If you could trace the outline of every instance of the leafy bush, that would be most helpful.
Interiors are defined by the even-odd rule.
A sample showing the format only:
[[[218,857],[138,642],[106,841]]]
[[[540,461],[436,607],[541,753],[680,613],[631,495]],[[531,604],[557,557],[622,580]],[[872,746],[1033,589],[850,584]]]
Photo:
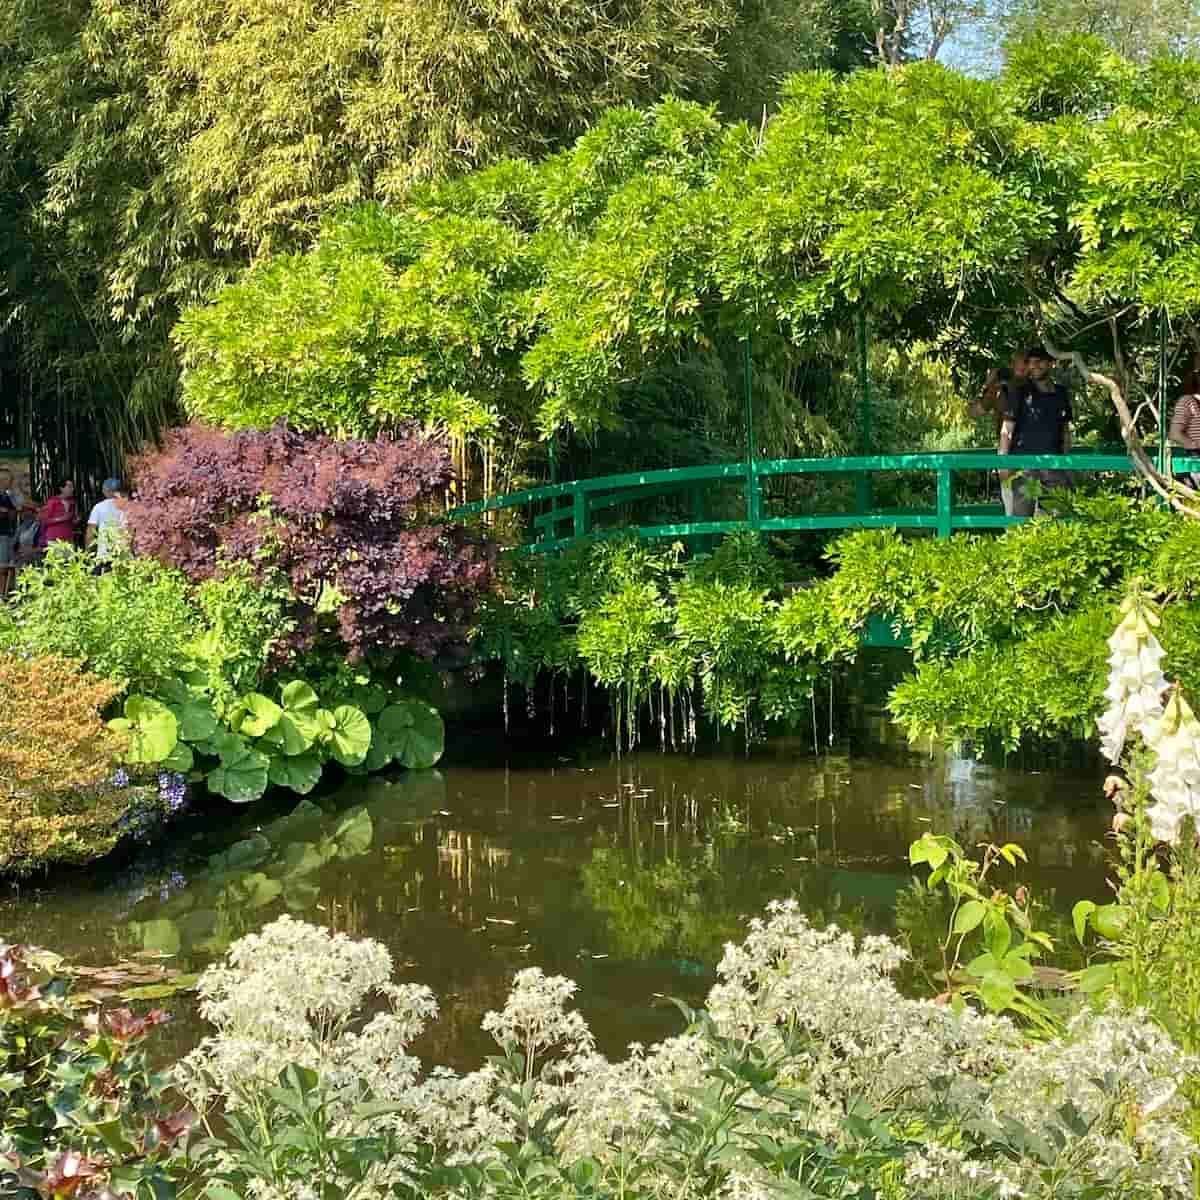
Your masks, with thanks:
[[[181,1089],[204,1111],[220,1104],[229,1119],[227,1132],[198,1149],[197,1161],[232,1195],[293,1193],[317,1180],[325,1194],[354,1197],[523,1197],[529,1200],[618,1195],[630,1200],[689,1200],[800,1196],[838,1200],[871,1195],[968,1200],[1020,1195],[1035,1200],[1184,1200],[1191,1196],[1193,1143],[1182,1126],[1188,1109],[1179,1096],[1190,1066],[1160,1029],[1134,1017],[1081,1011],[1058,1036],[1037,1040],[1006,1018],[904,998],[888,978],[904,955],[890,940],[814,930],[791,903],[776,903],[740,945],[728,945],[705,1011],[690,1014],[687,1032],[614,1063],[598,1054],[586,1022],[568,1007],[576,985],[535,968],[519,971],[503,1008],[482,1022],[500,1052],[467,1076],[440,1068],[425,1073],[409,1049],[437,1008],[427,988],[393,984],[387,949],[283,918],[241,941],[201,979],[202,1011],[215,1030],[175,1071]]]
[[[176,1194],[173,1169],[195,1114],[185,1108],[173,1111],[166,1101],[166,1079],[152,1070],[143,1044],[149,1031],[168,1018],[158,1009],[139,1017],[126,1007],[99,1014],[72,994],[71,980],[54,957],[22,947],[0,946],[0,1122],[0,1194],[26,1199],[75,1196],[82,1200],[131,1194],[139,1200],[168,1200]]]
[[[439,498],[450,478],[450,459],[443,444],[410,431],[392,440],[338,441],[323,435],[300,435],[281,424],[269,432],[228,434],[193,426],[171,432],[163,449],[150,452],[135,465],[138,493],[128,512],[135,549],[181,571],[194,583],[221,577],[233,563],[248,564],[268,591],[288,587],[286,646],[293,652],[312,648],[323,633],[335,632],[355,658],[372,648],[404,649],[428,657],[459,638],[490,575],[490,557],[481,539],[463,528],[433,521]]]
[[[178,572],[149,559],[122,558],[103,576],[93,574],[94,561],[63,544],[53,545],[42,568],[21,571],[11,605],[0,605],[0,650],[25,654],[54,655],[79,660],[88,671],[136,691],[152,691],[188,667],[199,618],[187,580]]]
[[[319,783],[325,762],[336,762],[349,769],[380,770],[395,761],[410,769],[434,766],[444,750],[444,724],[432,706],[378,686],[362,686],[363,700],[371,712],[333,697],[326,706],[307,681],[278,679],[267,690],[224,696],[207,687],[203,672],[193,671],[188,680],[175,679],[155,697],[135,694],[126,698],[121,715],[108,724],[127,739],[124,762],[188,772],[200,763],[209,790],[239,804],[261,798],[270,783],[305,796]]]
[[[1065,518],[1035,520],[998,536],[961,535],[947,540],[904,536],[893,530],[867,530],[842,536],[828,551],[832,573],[783,595],[788,566],[752,534],[728,539],[712,554],[686,560],[680,547],[657,551],[632,539],[596,542],[555,559],[518,562],[507,567],[499,594],[485,605],[476,635],[476,654],[503,661],[509,680],[529,688],[540,671],[560,675],[583,670],[612,693],[627,741],[633,739],[648,709],[668,727],[676,717],[689,730],[697,710],[720,726],[758,732],[766,721],[805,719],[817,679],[855,661],[870,621],[887,621],[911,644],[917,667],[890,696],[891,713],[912,736],[996,739],[1012,747],[1024,737],[1087,736],[1103,705],[1105,640],[1122,586],[1143,574],[1180,599],[1163,617],[1173,630],[1172,659],[1184,684],[1200,679],[1200,609],[1186,584],[1196,541],[1191,523],[1127,496],[1103,493],[1075,498]]]
[[[239,803],[259,798],[271,784],[307,795],[320,780],[323,764],[332,760],[351,770],[379,770],[394,762],[410,767],[432,767],[444,750],[444,727],[436,711],[400,691],[394,656],[384,658],[375,674],[366,662],[351,667],[329,649],[297,659],[295,666],[314,669],[320,695],[294,669],[281,676],[276,658],[295,627],[293,597],[278,573],[266,571],[261,583],[250,564],[239,562],[194,586],[176,569],[149,558],[121,559],[105,575],[95,576],[86,557],[70,552],[53,554],[45,567],[24,571],[15,604],[0,607],[0,661],[13,664],[63,648],[76,652],[79,665],[111,679],[98,710],[106,710],[123,749],[116,757],[137,776],[186,774],[205,779],[210,790]],[[104,800],[104,820],[135,805],[137,789]],[[95,830],[90,842],[98,853],[110,847],[113,840]],[[87,793],[97,801],[107,793],[102,787]],[[330,671],[329,659],[341,661],[341,669]],[[113,705],[122,690],[126,693],[117,711]],[[171,783],[158,791],[173,795]]]
[[[54,657],[22,658],[0,656],[0,872],[26,870],[52,862],[83,860],[109,851],[120,837],[118,821],[130,805],[131,796],[110,786],[114,765],[125,746],[124,739],[105,727],[101,713],[119,691],[118,685],[81,671],[78,662]]]

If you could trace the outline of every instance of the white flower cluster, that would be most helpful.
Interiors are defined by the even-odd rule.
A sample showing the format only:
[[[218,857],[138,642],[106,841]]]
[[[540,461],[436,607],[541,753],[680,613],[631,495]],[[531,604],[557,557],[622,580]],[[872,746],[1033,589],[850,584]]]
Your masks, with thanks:
[[[1196,826],[1200,828],[1200,724],[1191,708],[1179,693],[1175,690],[1161,716],[1147,723],[1143,736],[1156,757],[1156,764],[1149,777],[1155,803],[1148,811],[1154,836],[1161,841],[1175,843],[1179,839],[1185,817],[1191,816]]]
[[[411,1095],[420,1075],[420,1063],[405,1050],[437,1013],[436,1001],[428,987],[392,983],[392,959],[386,948],[372,940],[356,940],[283,916],[258,933],[240,939],[229,951],[226,964],[208,969],[199,981],[200,1012],[217,1030],[175,1066],[175,1083],[201,1112],[216,1106],[254,1112],[286,1066],[294,1064],[318,1071],[326,1087],[331,1132],[339,1136],[365,1134],[383,1122],[406,1137],[413,1131],[400,1110],[368,1121],[359,1114],[364,1098],[395,1102]],[[399,1161],[372,1170],[365,1182],[346,1182],[340,1194],[359,1200],[388,1196],[396,1180],[404,1179],[409,1162]],[[266,1181],[259,1181],[251,1195],[270,1200],[306,1200],[305,1188],[284,1195]],[[365,1004],[385,1004],[358,1030],[352,1029]]]
[[[1055,1180],[1070,1177],[1097,1200],[1183,1200],[1191,1195],[1191,1161],[1200,1149],[1186,1134],[1182,1086],[1197,1067],[1155,1026],[1137,1017],[1082,1012],[1059,1040],[1033,1041],[1009,1020],[902,997],[889,977],[904,956],[892,941],[812,928],[792,902],[774,904],[741,946],[728,946],[707,1006],[712,1030],[700,1028],[613,1063],[597,1053],[582,1018],[566,1010],[576,986],[564,979],[523,970],[506,1005],[484,1021],[504,1049],[525,1055],[520,1089],[498,1064],[464,1076],[440,1068],[418,1080],[404,1049],[406,1038],[432,1010],[432,1001],[421,990],[383,992],[405,1010],[382,1032],[374,1017],[358,1035],[343,1028],[333,1038],[296,1038],[262,1010],[303,1012],[311,1027],[314,986],[305,981],[297,946],[363,965],[344,974],[349,996],[383,991],[381,948],[367,943],[356,959],[344,941],[279,921],[204,980],[207,1011],[222,1016],[218,1033],[182,1065],[185,1083],[229,1077],[212,1069],[227,1037],[280,1037],[267,1053],[275,1064],[318,1044],[327,1060],[310,1064],[337,1080],[355,1071],[397,1106],[396,1120],[444,1164],[481,1167],[485,1181],[503,1169],[503,1144],[522,1141],[521,1126],[551,1116],[559,1168],[568,1172],[586,1160],[607,1179],[603,1191],[643,1200],[772,1200],[795,1189],[761,1161],[760,1119],[771,1119],[774,1136],[844,1138],[847,1113],[874,1110],[894,1127],[924,1130],[900,1166],[909,1194],[927,1200],[992,1196],[1057,1197]],[[705,1118],[702,1097],[731,1080],[730,1048],[754,1049],[757,1061],[777,1064],[776,1089],[744,1090],[720,1134],[718,1178],[669,1167],[680,1160],[680,1133]],[[311,999],[277,999],[255,993],[250,978]],[[236,1000],[253,1009],[244,1020],[229,1010]],[[451,1184],[435,1195],[459,1196]],[[528,1099],[520,1114],[517,1089]]]
[[[1129,734],[1136,731],[1157,760],[1149,779],[1154,803],[1149,810],[1152,832],[1157,840],[1173,843],[1178,840],[1185,817],[1190,816],[1200,825],[1200,722],[1176,689],[1164,707],[1163,696],[1170,686],[1161,668],[1164,651],[1153,631],[1160,620],[1150,607],[1133,596],[1123,604],[1124,616],[1108,643],[1111,649],[1109,682],[1105,695],[1110,705],[1098,722],[1104,755],[1112,762],[1118,762]]]
[[[1111,651],[1108,661],[1110,666],[1109,681],[1105,694],[1109,706],[1098,722],[1102,740],[1102,751],[1109,762],[1118,763],[1130,732],[1141,733],[1146,722],[1161,716],[1163,709],[1163,695],[1169,685],[1161,668],[1164,651],[1151,629],[1158,624],[1158,617],[1144,605],[1131,598],[1122,605],[1124,616],[1107,642]]]

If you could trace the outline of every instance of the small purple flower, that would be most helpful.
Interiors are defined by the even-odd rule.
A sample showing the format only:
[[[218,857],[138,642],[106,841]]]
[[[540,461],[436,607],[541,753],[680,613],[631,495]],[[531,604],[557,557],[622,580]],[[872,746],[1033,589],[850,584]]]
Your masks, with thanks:
[[[129,785],[129,777],[127,771],[123,768],[118,768],[114,774],[111,781],[112,785],[121,790]]]
[[[162,772],[159,776],[159,793],[160,801],[164,804],[171,815],[175,815],[185,807],[187,799],[187,786],[185,778],[182,774]]]

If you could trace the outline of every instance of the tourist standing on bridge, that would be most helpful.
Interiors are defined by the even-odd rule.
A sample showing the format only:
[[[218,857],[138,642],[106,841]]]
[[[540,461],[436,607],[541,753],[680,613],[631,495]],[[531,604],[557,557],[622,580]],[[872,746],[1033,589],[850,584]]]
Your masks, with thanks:
[[[996,424],[995,437],[1000,438],[1005,413],[1008,406],[1008,392],[1011,387],[1021,385],[1027,376],[1027,361],[1024,351],[1013,356],[1009,367],[995,367],[989,373],[982,392],[972,406],[971,412],[974,417],[981,418],[988,414],[994,415]],[[1007,472],[999,472],[1001,492],[1005,512],[1011,515],[1012,489]]]
[[[1026,353],[1026,376],[1012,382],[1005,391],[1006,404],[1002,416],[999,444],[999,454],[1065,454],[1071,450],[1072,406],[1067,388],[1051,378],[1053,359],[1042,347],[1035,347]],[[1070,487],[1070,475],[1065,470],[1000,471],[1002,483],[1008,482],[1011,489],[1005,506],[1010,516],[1032,516],[1037,508],[1036,497],[1029,494],[1028,481],[1035,480],[1046,490]]]
[[[1193,454],[1200,454],[1200,394],[1193,390],[1187,392],[1179,398],[1174,408],[1168,434],[1171,443]],[[1190,473],[1183,477],[1192,487],[1200,487],[1200,474]],[[1194,381],[1193,387],[1197,386],[1198,381]]]

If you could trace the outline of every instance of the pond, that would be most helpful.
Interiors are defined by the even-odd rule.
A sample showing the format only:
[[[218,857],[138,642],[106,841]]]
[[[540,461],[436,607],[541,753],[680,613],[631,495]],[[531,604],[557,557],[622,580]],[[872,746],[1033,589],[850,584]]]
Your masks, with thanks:
[[[291,807],[234,812],[221,829],[184,830],[173,845],[120,868],[57,879],[53,889],[0,893],[0,938],[38,943],[96,967],[160,951],[185,972],[199,969],[237,938],[284,912],[387,944],[402,979],[428,983],[439,997],[443,1015],[416,1049],[427,1061],[472,1068],[491,1048],[478,1026],[484,1012],[502,1003],[514,971],[531,964],[579,981],[579,1004],[607,1054],[678,1030],[681,1018],[662,997],[701,1000],[723,945],[773,898],[795,896],[814,919],[877,932],[894,928],[897,897],[910,885],[906,847],[926,830],[1023,844],[1031,860],[1022,877],[1061,912],[1080,896],[1103,896],[1108,810],[1100,795],[1101,768],[1095,763],[980,762],[946,751],[911,751],[876,712],[815,756],[812,737],[773,740],[747,756],[741,748],[669,754],[648,751],[618,758],[596,741],[522,751],[475,734],[457,740],[473,747],[437,771],[349,781],[335,793]],[[184,1051],[203,1031],[189,999],[176,997],[166,1052]]]

